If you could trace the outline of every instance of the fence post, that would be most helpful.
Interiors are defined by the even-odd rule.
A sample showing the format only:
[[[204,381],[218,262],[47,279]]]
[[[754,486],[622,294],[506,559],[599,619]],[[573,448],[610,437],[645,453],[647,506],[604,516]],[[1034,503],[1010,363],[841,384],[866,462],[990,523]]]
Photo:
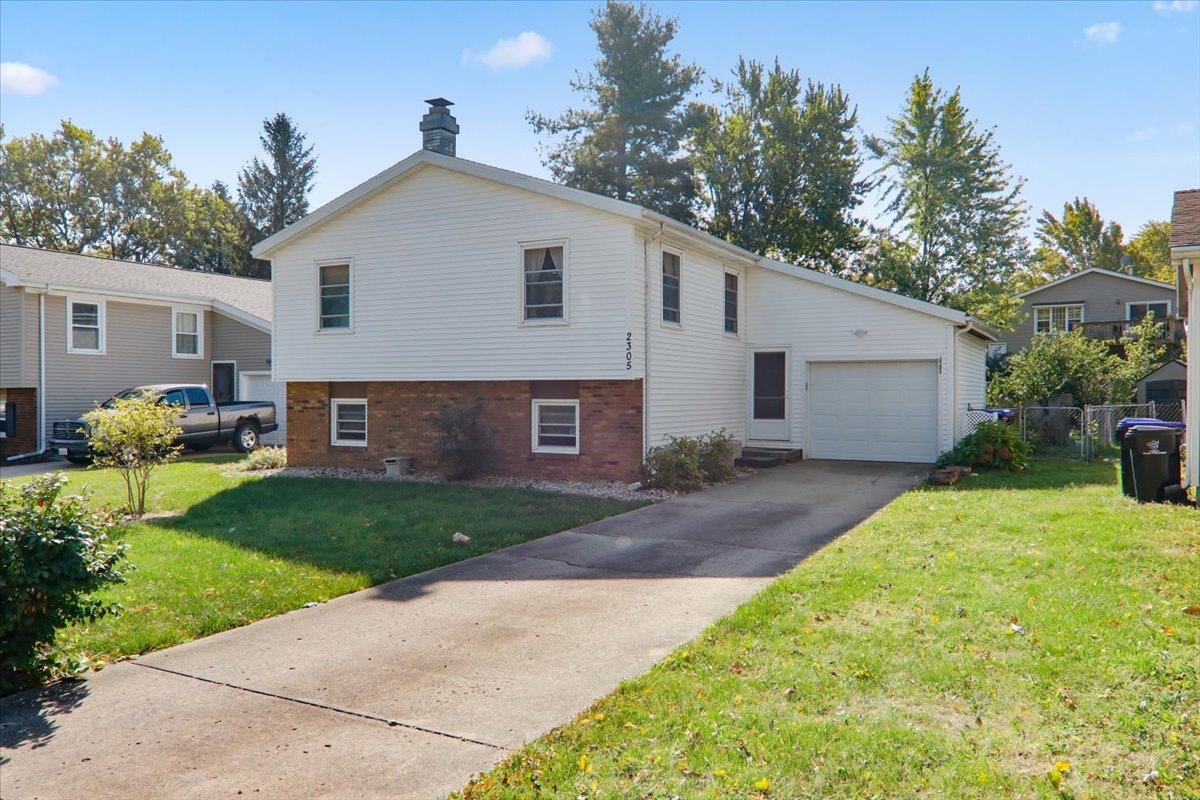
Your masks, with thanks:
[[[1156,404],[1156,401],[1151,400],[1148,404],[1150,413],[1149,416],[1154,419],[1158,419]]]

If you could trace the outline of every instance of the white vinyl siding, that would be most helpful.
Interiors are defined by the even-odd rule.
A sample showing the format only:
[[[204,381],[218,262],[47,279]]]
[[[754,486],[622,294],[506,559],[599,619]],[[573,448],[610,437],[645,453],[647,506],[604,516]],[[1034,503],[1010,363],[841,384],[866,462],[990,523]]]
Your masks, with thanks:
[[[350,262],[325,263],[317,262],[318,286],[318,330],[325,332],[349,332],[352,328],[352,268]]]
[[[1071,332],[1084,321],[1083,304],[1069,304],[1067,305],[1042,306],[1034,308],[1034,331],[1038,334],[1054,334]]]
[[[204,354],[203,347],[203,312],[176,308],[172,312],[172,357],[177,358],[202,358]]]
[[[368,408],[366,399],[352,399],[336,398],[331,400],[331,444],[337,446],[366,447],[368,430]]]
[[[542,400],[534,399],[532,403],[532,451],[538,453],[556,453],[579,454],[579,402],[575,400]]]
[[[633,223],[616,216],[432,166],[428,166],[285,245],[273,255],[274,294],[275,378],[288,381],[640,379],[643,330],[633,325],[632,302],[642,280],[643,253],[640,240],[635,252]],[[567,240],[566,303],[571,325],[523,326],[517,299],[522,274],[519,244]],[[339,257],[353,258],[353,336],[317,335],[312,322],[317,314],[313,262]],[[633,335],[633,368],[626,369],[627,336]]]
[[[989,349],[988,343],[969,333],[960,333],[956,335],[955,354],[955,403],[954,436],[956,441],[964,435],[963,418],[969,409],[979,409],[986,406],[986,359]]]
[[[69,354],[103,354],[105,350],[105,301],[101,299],[87,299],[67,298],[67,325],[68,329],[66,349]]]

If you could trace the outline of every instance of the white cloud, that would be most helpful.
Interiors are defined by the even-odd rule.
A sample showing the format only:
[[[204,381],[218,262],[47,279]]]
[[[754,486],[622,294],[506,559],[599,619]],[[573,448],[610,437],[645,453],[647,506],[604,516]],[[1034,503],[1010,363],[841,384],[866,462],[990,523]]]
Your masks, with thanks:
[[[1200,7],[1200,0],[1156,0],[1153,4],[1153,9],[1158,12],[1165,14],[1169,14],[1192,11]]]
[[[1159,131],[1157,127],[1149,127],[1133,131],[1128,138],[1133,142],[1143,142],[1154,138],[1158,135]]]
[[[1087,39],[1091,42],[1098,45],[1106,45],[1115,43],[1123,29],[1120,23],[1114,22],[1094,24],[1085,28],[1084,33]]]
[[[0,62],[0,94],[36,95],[43,92],[58,82],[58,78],[43,70],[18,62]]]
[[[501,39],[488,50],[482,53],[474,53],[466,51],[463,61],[476,60],[493,70],[523,67],[533,62],[550,58],[553,49],[551,43],[538,33],[531,31],[521,32],[516,38]]]

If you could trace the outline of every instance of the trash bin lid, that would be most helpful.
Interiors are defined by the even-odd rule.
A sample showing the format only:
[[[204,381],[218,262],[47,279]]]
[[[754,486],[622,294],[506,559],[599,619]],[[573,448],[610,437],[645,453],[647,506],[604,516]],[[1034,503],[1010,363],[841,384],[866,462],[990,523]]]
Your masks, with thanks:
[[[1128,418],[1122,418],[1118,423],[1116,429],[1119,435],[1124,433],[1134,426],[1152,426],[1175,430],[1179,430],[1185,427],[1184,423],[1180,422],[1172,422],[1148,418],[1141,418],[1132,417]]]

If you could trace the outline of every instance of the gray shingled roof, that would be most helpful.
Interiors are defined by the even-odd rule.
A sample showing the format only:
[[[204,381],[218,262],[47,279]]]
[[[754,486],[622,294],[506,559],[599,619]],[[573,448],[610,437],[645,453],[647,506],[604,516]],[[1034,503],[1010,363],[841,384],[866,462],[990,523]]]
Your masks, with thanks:
[[[272,319],[272,289],[270,281],[215,274],[160,265],[139,263],[11,245],[0,245],[0,268],[15,274],[24,282],[35,284],[51,284],[98,291],[125,292],[194,299],[199,302],[220,302],[269,323]]]
[[[1200,189],[1175,191],[1169,245],[1171,247],[1181,247],[1200,246]]]

